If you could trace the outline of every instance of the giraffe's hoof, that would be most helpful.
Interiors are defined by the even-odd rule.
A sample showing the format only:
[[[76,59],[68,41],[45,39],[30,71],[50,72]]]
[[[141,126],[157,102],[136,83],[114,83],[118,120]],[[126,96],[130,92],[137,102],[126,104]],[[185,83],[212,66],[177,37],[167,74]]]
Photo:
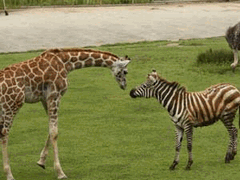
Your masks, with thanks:
[[[64,173],[64,175],[59,176],[58,179],[67,179],[67,177]]]
[[[37,163],[37,165],[44,169],[45,169],[45,165],[44,165]]]

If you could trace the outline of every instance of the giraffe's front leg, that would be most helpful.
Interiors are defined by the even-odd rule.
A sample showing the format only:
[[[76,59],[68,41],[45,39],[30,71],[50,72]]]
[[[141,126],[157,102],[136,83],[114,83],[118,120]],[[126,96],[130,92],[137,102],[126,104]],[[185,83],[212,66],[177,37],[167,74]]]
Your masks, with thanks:
[[[48,101],[48,105],[49,123],[49,137],[51,142],[53,146],[54,156],[54,167],[57,172],[58,176],[58,179],[64,179],[68,177],[64,174],[64,173],[61,167],[61,166],[58,155],[58,148],[57,144],[58,132],[58,107],[60,100],[60,95],[57,97],[50,97]]]
[[[38,165],[44,169],[45,169],[45,165],[48,152],[50,141],[50,135],[48,135],[48,137],[44,147],[42,151],[41,152],[39,161],[37,163]]]
[[[9,162],[8,154],[7,150],[8,142],[8,135],[5,136],[1,138],[2,142],[2,148],[3,162],[4,172],[6,173],[7,179],[8,180],[14,180],[11,170]]]
[[[50,135],[48,135],[47,140],[45,143],[45,145],[42,151],[41,152],[39,161],[37,163],[38,165],[44,169],[45,169],[46,158],[47,158],[49,146],[50,144]],[[47,115],[48,115],[48,109],[46,100],[46,95],[45,98],[45,99],[44,99],[41,101]]]
[[[169,169],[172,170],[174,170],[177,165],[179,161],[179,157],[181,146],[181,144],[183,136],[183,132],[184,132],[183,128],[180,127],[176,125],[175,134],[176,132],[176,152],[174,160],[172,164]]]

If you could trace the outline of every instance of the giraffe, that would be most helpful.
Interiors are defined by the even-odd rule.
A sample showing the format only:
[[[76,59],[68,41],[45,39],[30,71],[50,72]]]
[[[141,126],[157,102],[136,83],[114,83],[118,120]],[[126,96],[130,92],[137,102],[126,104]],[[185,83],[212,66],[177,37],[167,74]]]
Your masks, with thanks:
[[[3,0],[3,5],[4,11],[6,16],[8,16],[8,13],[6,9],[5,0]]]
[[[238,50],[240,50],[240,22],[238,23],[232,27],[230,27],[227,29],[225,37],[228,43],[230,48],[232,49],[234,57],[234,61],[231,65],[233,72],[234,72],[236,67],[238,64]]]
[[[2,142],[3,166],[8,180],[14,180],[11,170],[8,157],[7,149],[9,133],[10,128],[13,122],[14,117],[25,102],[30,103],[41,102],[45,110],[49,117],[49,131],[46,143],[40,155],[40,158],[37,164],[45,169],[45,163],[48,152],[49,146],[52,143],[54,155],[54,166],[58,176],[58,179],[63,179],[67,177],[62,170],[58,156],[57,138],[58,136],[58,112],[60,100],[61,98],[67,90],[68,85],[67,78],[68,73],[76,69],[95,66],[96,67],[106,67],[110,68],[121,89],[125,89],[126,85],[126,81],[125,77],[127,73],[127,66],[130,60],[127,56],[120,58],[112,53],[88,49],[71,48],[69,49],[50,49],[45,51],[40,55],[32,59],[9,66],[0,71],[0,116],[1,114],[0,123],[0,138]]]

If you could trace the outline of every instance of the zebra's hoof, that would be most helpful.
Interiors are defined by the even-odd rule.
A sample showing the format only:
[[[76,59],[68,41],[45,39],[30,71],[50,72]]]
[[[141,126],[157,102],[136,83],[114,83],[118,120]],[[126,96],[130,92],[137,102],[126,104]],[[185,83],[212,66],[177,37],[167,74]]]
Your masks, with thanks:
[[[170,167],[169,168],[170,170],[174,170],[178,163],[178,162],[174,160],[174,161]]]
[[[192,163],[193,165],[193,161],[191,160],[189,161],[188,162],[188,163],[185,169],[188,170],[192,169],[191,168]]]
[[[225,159],[225,163],[230,163],[230,160],[233,160],[234,158],[233,154],[231,153],[227,153]]]

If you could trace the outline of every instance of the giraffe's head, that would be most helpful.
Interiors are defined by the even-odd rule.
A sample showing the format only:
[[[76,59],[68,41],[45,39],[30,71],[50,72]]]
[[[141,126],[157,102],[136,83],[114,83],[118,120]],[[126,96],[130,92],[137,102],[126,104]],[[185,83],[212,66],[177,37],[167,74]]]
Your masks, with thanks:
[[[125,58],[121,58],[113,63],[111,70],[112,70],[112,74],[113,74],[120,87],[120,88],[124,90],[125,89],[127,85],[126,80],[126,74],[128,73],[127,66],[129,64],[130,60],[131,59],[127,56],[123,57]]]
[[[156,70],[154,70],[149,74],[148,74],[146,82],[142,84],[136,88],[133,88],[130,92],[130,96],[133,98],[140,97],[144,97],[148,98],[153,96],[153,90],[156,83],[156,82],[160,80],[162,78],[157,74]]]

